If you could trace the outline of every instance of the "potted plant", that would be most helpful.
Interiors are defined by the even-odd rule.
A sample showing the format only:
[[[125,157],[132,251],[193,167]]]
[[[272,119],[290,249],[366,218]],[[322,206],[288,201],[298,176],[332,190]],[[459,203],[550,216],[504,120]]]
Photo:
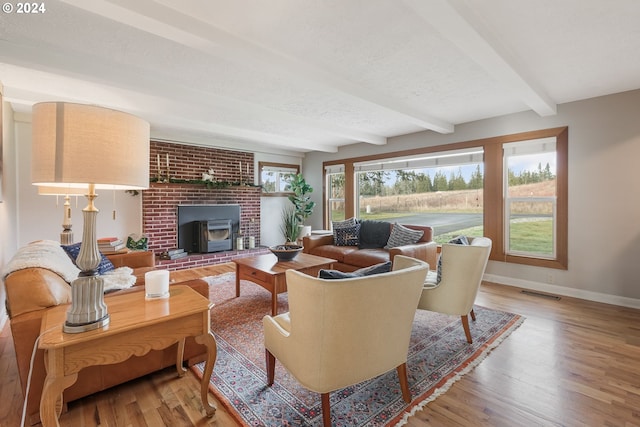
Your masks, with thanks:
[[[294,244],[298,238],[300,230],[298,226],[299,225],[296,214],[295,208],[291,207],[283,209],[282,214],[282,219],[281,230],[285,239],[285,244]]]
[[[292,175],[289,185],[292,192],[287,198],[293,203],[295,216],[297,220],[298,226],[301,229],[298,234],[298,237],[303,237],[310,234],[311,230],[311,226],[304,225],[305,220],[311,215],[316,204],[311,198],[310,193],[312,193],[313,189],[306,181],[301,174]]]
[[[269,247],[270,251],[277,257],[278,261],[289,261],[296,257],[304,248],[296,243],[299,232],[298,221],[296,217],[295,209],[292,207],[287,207],[282,212],[282,220],[281,229],[286,243]]]

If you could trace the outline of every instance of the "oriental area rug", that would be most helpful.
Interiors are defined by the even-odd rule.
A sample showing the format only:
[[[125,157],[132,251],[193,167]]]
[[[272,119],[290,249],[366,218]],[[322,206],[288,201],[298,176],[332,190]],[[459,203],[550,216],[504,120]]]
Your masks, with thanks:
[[[271,294],[253,282],[241,281],[241,297],[235,298],[235,273],[204,278],[210,283],[210,300],[215,304],[211,311],[211,329],[217,341],[218,353],[209,388],[242,426],[322,426],[321,396],[304,388],[276,361],[275,383],[269,388],[266,384],[265,361],[262,318],[270,312]],[[445,392],[452,384],[474,368],[494,348],[522,323],[523,317],[515,314],[489,309],[476,305],[474,309],[477,321],[469,321],[474,344],[467,344],[459,316],[449,316],[418,309],[414,321],[407,365],[412,402],[408,405],[402,398],[396,370],[359,384],[330,393],[333,426],[402,426],[408,417]],[[288,311],[286,292],[278,297],[278,314]],[[193,366],[194,373],[201,379],[204,363]]]

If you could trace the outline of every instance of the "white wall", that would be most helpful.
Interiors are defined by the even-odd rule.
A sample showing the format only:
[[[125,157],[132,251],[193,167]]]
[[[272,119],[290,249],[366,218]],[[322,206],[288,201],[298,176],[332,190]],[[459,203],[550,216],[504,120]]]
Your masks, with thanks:
[[[390,139],[385,147],[360,144],[344,147],[337,153],[310,153],[303,161],[306,179],[316,189],[322,189],[322,161],[444,144],[560,126],[569,126],[569,263],[566,271],[491,261],[487,269],[486,280],[565,295],[640,308],[640,220],[640,176],[638,172],[640,156],[640,90],[560,105],[556,116],[542,118],[530,111],[456,126],[455,132],[447,136],[427,131]],[[317,208],[310,222],[317,228],[322,226],[322,210]],[[322,191],[313,192],[314,200],[321,205]]]
[[[13,117],[13,112],[9,103],[3,103],[3,117],[0,118],[3,122],[2,131],[3,144],[2,145],[2,179],[1,186],[2,196],[0,204],[0,266],[3,266],[11,257],[15,252],[17,247],[16,218],[16,197],[15,174],[16,168]],[[6,320],[6,311],[4,302],[6,294],[4,286],[3,278],[0,278],[0,320],[0,330]]]
[[[16,239],[18,248],[34,240],[45,239],[59,241],[63,218],[63,201],[60,196],[58,206],[56,206],[56,196],[44,196],[38,195],[36,187],[31,184],[31,128],[30,115],[15,114],[15,122],[16,161],[17,167],[16,176],[17,202]],[[115,201],[116,219],[113,221],[114,199],[114,191],[108,190],[97,190],[98,196],[95,203],[100,212],[97,219],[97,237],[116,236],[125,240],[128,235],[134,233],[142,233],[142,205],[140,196],[132,196],[122,191],[115,191]],[[78,198],[77,205],[75,195],[71,201],[73,230],[75,242],[80,242],[82,238],[82,210],[87,204],[86,199],[82,196]],[[6,260],[13,256],[13,251]]]

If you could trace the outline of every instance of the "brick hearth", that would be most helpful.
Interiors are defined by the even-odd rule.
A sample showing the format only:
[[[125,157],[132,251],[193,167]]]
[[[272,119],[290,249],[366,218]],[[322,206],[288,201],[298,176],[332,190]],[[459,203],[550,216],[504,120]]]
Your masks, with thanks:
[[[245,238],[249,236],[255,237],[257,249],[240,251],[233,250],[208,254],[196,254],[176,260],[158,260],[158,264],[169,269],[178,269],[195,267],[230,261],[235,258],[268,251],[260,246],[260,201],[261,189],[255,186],[243,185],[224,188],[209,189],[203,184],[167,183],[151,183],[149,189],[142,192],[143,231],[149,238],[149,249],[158,254],[177,246],[177,205],[182,204],[239,204],[241,208],[240,229]],[[150,170],[152,178],[157,176],[159,154],[161,175],[166,175],[166,158],[168,153],[170,177],[182,180],[201,180],[203,172],[213,169],[215,178],[223,181],[234,182],[253,182],[254,172],[254,164],[253,153],[240,152],[152,141],[150,147]]]

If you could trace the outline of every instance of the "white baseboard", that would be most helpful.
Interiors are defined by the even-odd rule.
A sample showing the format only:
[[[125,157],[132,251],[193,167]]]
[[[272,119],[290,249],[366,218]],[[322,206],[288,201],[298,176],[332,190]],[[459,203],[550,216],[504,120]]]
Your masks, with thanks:
[[[548,284],[502,276],[491,274],[486,274],[482,277],[484,281],[531,290],[552,294],[582,299],[597,302],[638,309],[640,309],[640,299],[631,298],[583,290]]]

